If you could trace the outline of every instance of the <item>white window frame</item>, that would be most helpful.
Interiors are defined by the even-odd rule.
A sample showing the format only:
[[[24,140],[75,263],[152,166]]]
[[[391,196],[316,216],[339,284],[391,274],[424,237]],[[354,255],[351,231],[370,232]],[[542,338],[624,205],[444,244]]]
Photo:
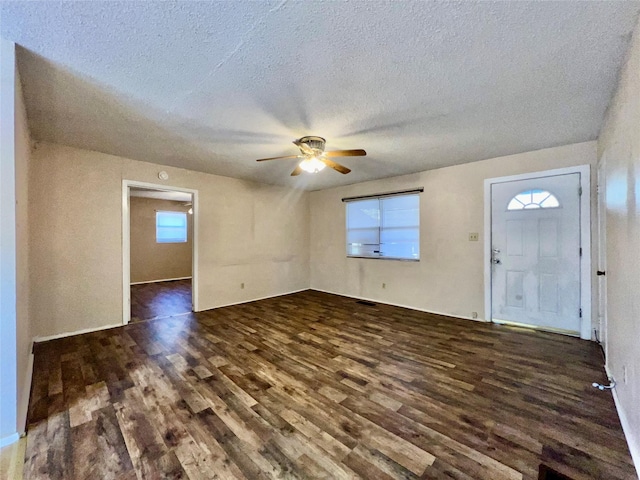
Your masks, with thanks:
[[[345,204],[345,237],[348,237],[349,227],[349,223],[348,204],[353,202],[375,200],[381,201],[386,198],[400,196],[418,196],[418,226],[417,224],[418,236],[417,244],[418,246],[418,256],[414,258],[404,257],[385,256],[380,253],[381,247],[376,254],[366,255],[367,254],[358,255],[350,254],[348,240],[345,243],[346,254],[347,258],[359,258],[402,261],[416,262],[420,262],[420,238],[421,234],[420,223],[420,207],[419,194],[425,189],[419,188],[417,189],[386,193],[357,197],[343,198],[342,200]],[[382,221],[382,209],[380,206],[379,211],[381,214],[378,220],[378,227],[379,231],[378,240],[380,241],[384,227],[381,225]],[[378,245],[382,245],[380,242]]]
[[[167,244],[188,243],[188,218],[186,212],[166,210],[157,210],[156,213],[155,225],[156,227],[156,244]],[[179,215],[184,217],[184,240],[171,239],[164,241],[160,240],[158,236],[158,224],[159,216],[164,214],[175,215]],[[174,227],[177,229],[183,227]]]

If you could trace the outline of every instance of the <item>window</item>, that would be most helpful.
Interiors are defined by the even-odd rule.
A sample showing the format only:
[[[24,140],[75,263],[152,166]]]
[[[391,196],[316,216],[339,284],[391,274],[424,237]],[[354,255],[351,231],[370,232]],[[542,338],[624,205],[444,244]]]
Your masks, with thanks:
[[[559,202],[553,194],[547,191],[539,189],[534,189],[519,193],[511,199],[506,210],[538,209],[541,208],[556,208],[560,206]]]
[[[418,193],[413,193],[368,198],[360,200],[352,200],[346,199],[347,235],[347,256],[412,260],[419,260],[419,197]]]
[[[187,214],[183,212],[161,211],[156,211],[156,243],[182,243],[187,242]]]

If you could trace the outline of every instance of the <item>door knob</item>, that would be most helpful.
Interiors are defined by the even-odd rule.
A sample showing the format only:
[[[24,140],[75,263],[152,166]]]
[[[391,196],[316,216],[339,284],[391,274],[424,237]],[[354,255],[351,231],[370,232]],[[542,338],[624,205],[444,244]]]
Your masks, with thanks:
[[[494,259],[492,259],[492,263],[497,265],[501,264],[501,260],[496,258]]]

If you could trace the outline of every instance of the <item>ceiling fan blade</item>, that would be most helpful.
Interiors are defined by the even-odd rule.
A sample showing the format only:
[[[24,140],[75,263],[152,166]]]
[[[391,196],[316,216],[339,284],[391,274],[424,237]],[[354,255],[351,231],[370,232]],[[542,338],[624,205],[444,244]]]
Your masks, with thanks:
[[[351,170],[348,168],[344,166],[330,160],[326,158],[319,159],[329,167],[343,174],[348,174]]]
[[[297,140],[294,140],[292,143],[299,147],[304,154],[312,155],[314,153],[312,148],[308,145]]]
[[[294,155],[290,156],[285,156],[266,158],[255,160],[259,162],[264,161],[282,159],[288,159],[297,158],[300,156],[298,155]]]
[[[302,169],[299,165],[292,171],[291,176],[296,176],[301,174],[303,170]]]
[[[366,156],[366,151],[362,149],[354,149],[350,150],[341,150],[324,152],[324,156],[331,157],[354,156]]]

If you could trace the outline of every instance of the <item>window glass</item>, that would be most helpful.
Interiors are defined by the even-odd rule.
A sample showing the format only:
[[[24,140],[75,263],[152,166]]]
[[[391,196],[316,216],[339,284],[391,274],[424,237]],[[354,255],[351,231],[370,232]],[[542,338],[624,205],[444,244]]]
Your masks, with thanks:
[[[560,206],[559,202],[553,194],[545,190],[538,189],[534,189],[519,193],[511,199],[506,210],[538,209],[541,208],[556,208]]]
[[[346,203],[347,215],[347,256],[405,259],[419,260],[419,194],[408,194],[351,201]]]
[[[187,214],[183,212],[158,211],[156,214],[156,239],[157,243],[182,243],[187,242]]]

